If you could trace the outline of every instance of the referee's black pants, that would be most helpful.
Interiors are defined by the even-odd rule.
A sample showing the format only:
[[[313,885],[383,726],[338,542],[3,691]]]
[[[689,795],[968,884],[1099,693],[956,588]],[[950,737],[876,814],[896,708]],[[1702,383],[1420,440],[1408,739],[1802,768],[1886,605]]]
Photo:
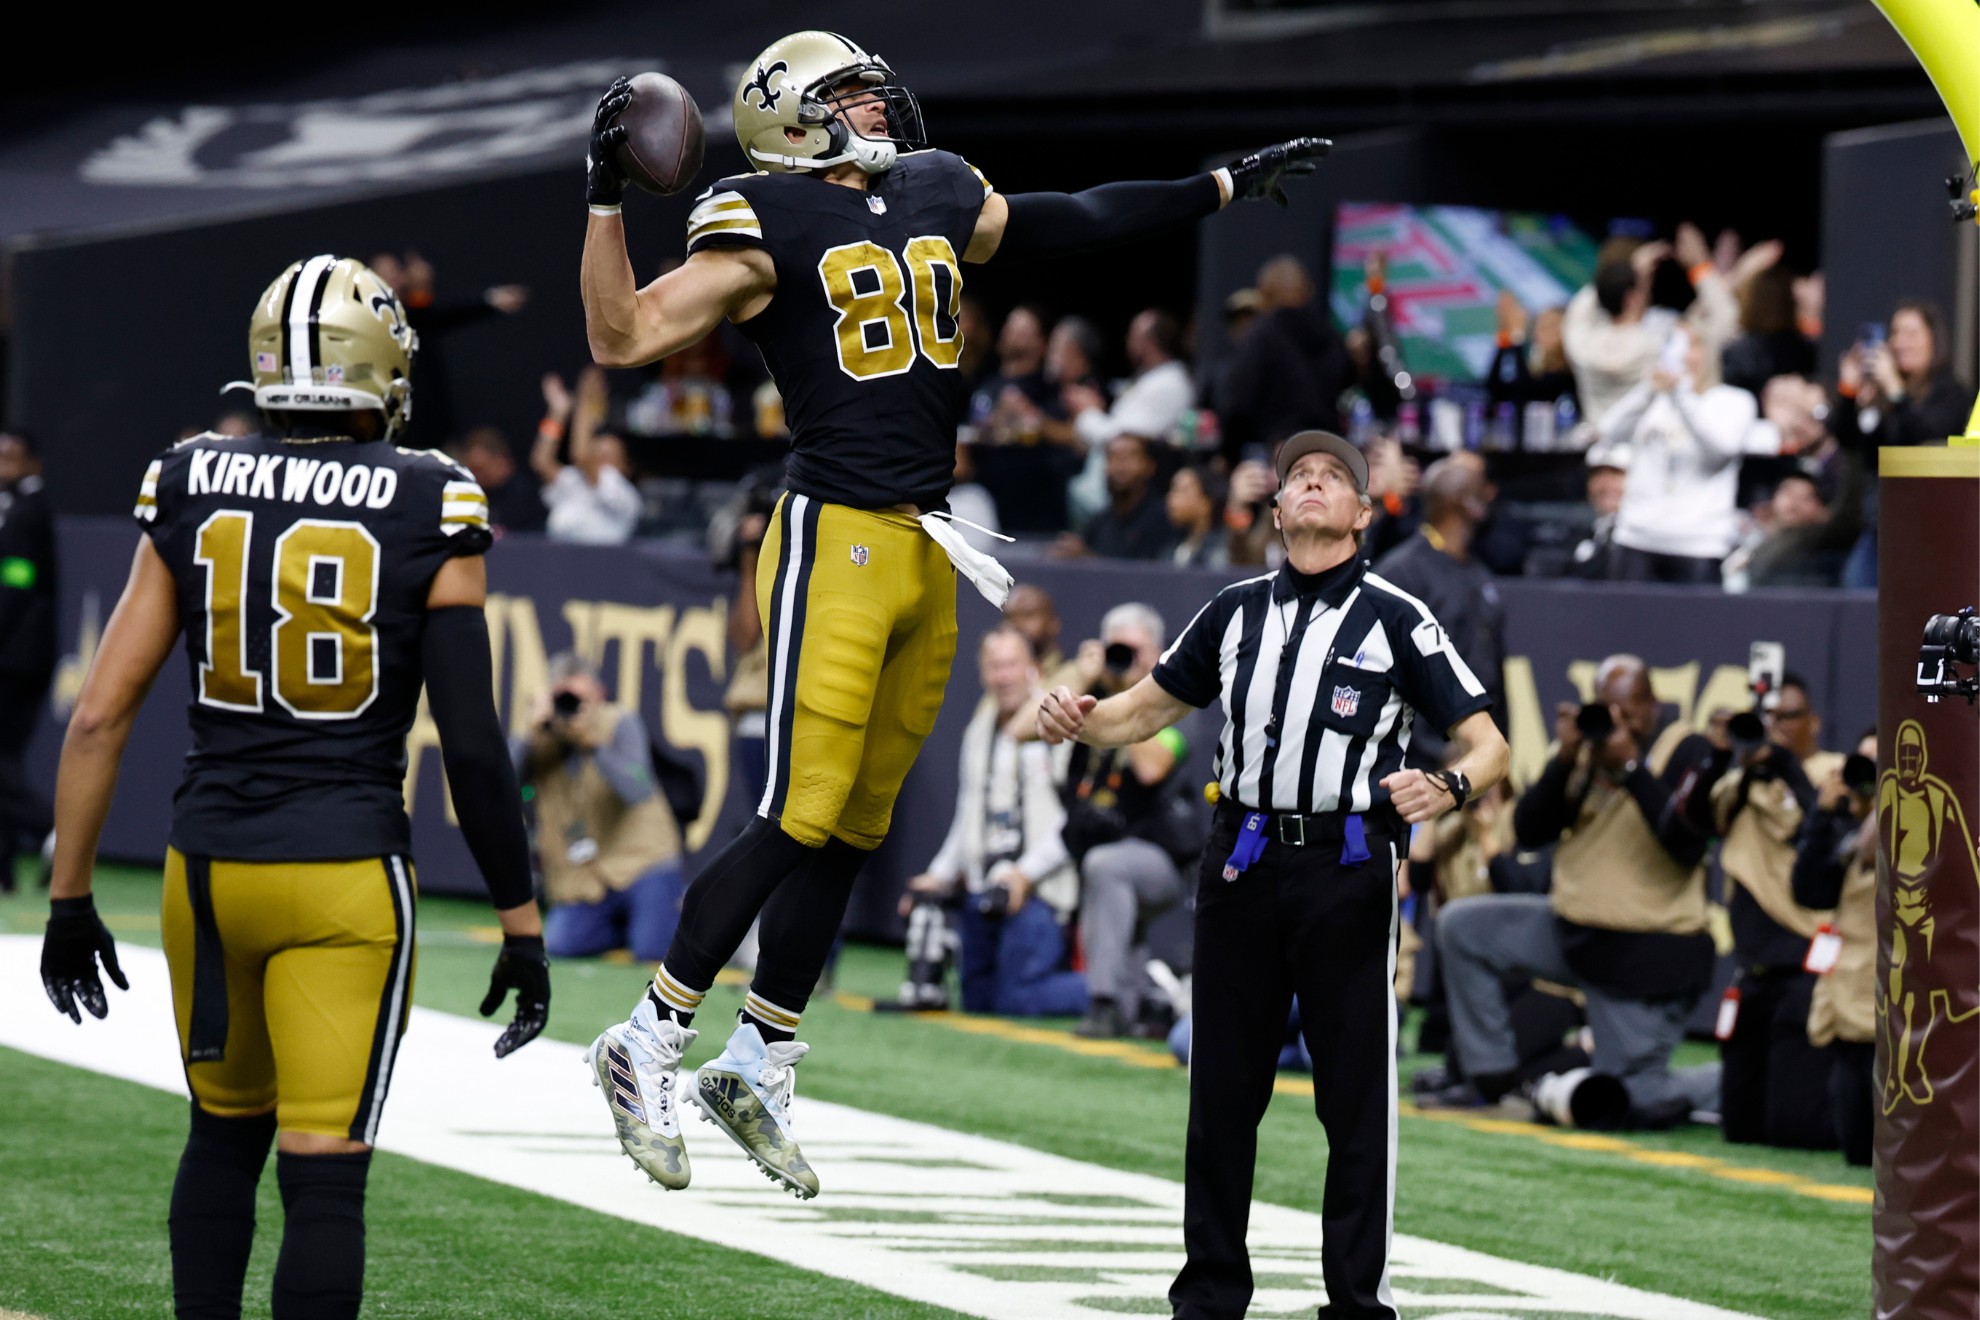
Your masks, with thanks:
[[[1329,1297],[1321,1320],[1397,1319],[1388,1279],[1398,1113],[1395,1073],[1396,1010],[1393,988],[1396,943],[1395,836],[1368,817],[1368,862],[1344,866],[1339,824],[1320,832],[1308,825],[1306,847],[1269,842],[1262,856],[1230,882],[1222,876],[1244,815],[1228,805],[1218,810],[1197,893],[1184,1230],[1188,1260],[1169,1292],[1176,1320],[1239,1320],[1253,1295],[1253,1280],[1245,1244],[1257,1151],[1257,1128],[1271,1098],[1291,999],[1298,994],[1303,1034],[1312,1057],[1315,1106],[1329,1142],[1323,1201],[1323,1274]]]

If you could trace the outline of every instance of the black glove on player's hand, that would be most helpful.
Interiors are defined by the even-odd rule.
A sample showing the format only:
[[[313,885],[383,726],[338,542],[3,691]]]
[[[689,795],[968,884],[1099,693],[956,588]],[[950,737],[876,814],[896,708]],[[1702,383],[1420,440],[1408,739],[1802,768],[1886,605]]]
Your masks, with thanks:
[[[626,140],[627,128],[614,122],[632,98],[629,78],[622,76],[609,87],[598,103],[587,150],[586,201],[591,206],[620,206],[626,178],[617,161],[616,148]]]
[[[485,1017],[493,1016],[512,987],[517,993],[515,1017],[493,1046],[497,1058],[503,1058],[537,1037],[546,1025],[551,992],[548,960],[543,937],[507,935],[493,969],[489,990],[478,1010]]]
[[[107,1017],[107,1000],[96,966],[99,955],[104,969],[120,990],[128,990],[128,983],[118,964],[114,940],[96,912],[91,896],[52,900],[40,965],[44,988],[54,1006],[80,1024],[77,1002],[98,1020]]]
[[[1300,137],[1269,147],[1240,159],[1227,167],[1231,178],[1234,201],[1272,197],[1282,208],[1290,204],[1280,184],[1285,177],[1312,174],[1317,168],[1317,161],[1331,151],[1331,140],[1313,137]]]

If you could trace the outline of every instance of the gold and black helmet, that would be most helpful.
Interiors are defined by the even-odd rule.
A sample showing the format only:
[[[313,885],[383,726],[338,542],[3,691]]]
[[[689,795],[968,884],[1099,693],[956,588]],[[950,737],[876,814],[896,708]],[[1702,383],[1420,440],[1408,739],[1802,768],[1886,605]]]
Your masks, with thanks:
[[[920,150],[927,146],[919,105],[885,62],[838,34],[816,30],[794,33],[775,42],[744,68],[733,101],[734,126],[746,157],[754,167],[778,172],[816,170],[852,161],[870,175],[890,170],[899,152]],[[884,103],[889,137],[871,138],[853,132],[839,113],[843,103],[872,95]],[[802,132],[802,141],[790,141],[786,129]]]
[[[382,411],[387,439],[402,431],[411,414],[411,370],[418,339],[392,287],[360,261],[326,254],[293,263],[269,286],[257,304],[250,325],[251,383],[257,406],[266,411],[289,412]]]

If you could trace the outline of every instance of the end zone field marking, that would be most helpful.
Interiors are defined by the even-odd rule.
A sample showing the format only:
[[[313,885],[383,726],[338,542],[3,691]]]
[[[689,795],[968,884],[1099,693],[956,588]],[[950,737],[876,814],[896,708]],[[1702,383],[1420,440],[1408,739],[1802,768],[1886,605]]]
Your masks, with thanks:
[[[826,1186],[819,1200],[797,1203],[768,1185],[731,1145],[702,1122],[687,1126],[694,1186],[671,1195],[651,1187],[620,1152],[577,1045],[542,1038],[505,1061],[493,1059],[497,1025],[416,1008],[380,1130],[380,1148],[605,1213],[750,1252],[989,1320],[1096,1320],[1108,1314],[1156,1311],[1181,1260],[1182,1188],[1180,1184],[799,1096],[795,1109],[800,1138]],[[1397,1299],[1418,1320],[1425,1311],[1480,1320],[1753,1320],[1724,1309],[1406,1235],[1395,1236],[1392,1273]],[[20,1007],[0,1017],[0,1044],[184,1095],[165,964],[159,951],[131,946],[122,953],[132,990],[112,993],[110,1018],[76,1026],[45,1005],[38,981],[38,937],[0,937],[0,1002]],[[1311,1314],[1322,1300],[1319,1214],[1263,1202],[1254,1205],[1249,1238],[1258,1285],[1253,1314]]]
[[[1802,1175],[1733,1165],[1717,1158],[1642,1147],[1625,1139],[1601,1134],[1570,1131],[1535,1123],[1467,1116],[1460,1111],[1423,1111],[1405,1101],[1399,1108],[1404,1117],[1452,1123],[1486,1134],[1527,1136],[1558,1148],[1620,1155],[1633,1161],[1671,1168],[1690,1168],[1724,1179],[1756,1185],[1773,1185],[1792,1193],[1840,1203],[1867,1205],[1875,1203],[1872,1188],[1816,1182]],[[1065,1031],[1021,1025],[1002,1018],[933,1011],[908,1015],[948,1029],[1021,1043],[1043,1045],[1087,1057],[1109,1058],[1134,1067],[1171,1070],[1179,1066],[1172,1054],[1123,1041],[1089,1040]],[[1311,1080],[1282,1075],[1274,1081],[1274,1093],[1312,1098]],[[871,1011],[872,999],[841,993],[834,996],[836,1004],[852,1011]]]

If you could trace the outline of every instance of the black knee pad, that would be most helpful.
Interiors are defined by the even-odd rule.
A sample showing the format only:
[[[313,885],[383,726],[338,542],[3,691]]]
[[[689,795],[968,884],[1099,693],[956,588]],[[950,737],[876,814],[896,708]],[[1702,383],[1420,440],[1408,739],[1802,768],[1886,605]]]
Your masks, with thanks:
[[[355,1320],[362,1298],[365,1244],[364,1201],[370,1151],[344,1154],[306,1155],[278,1152],[278,1178],[286,1216],[283,1242],[274,1277],[272,1304],[273,1320]]]

